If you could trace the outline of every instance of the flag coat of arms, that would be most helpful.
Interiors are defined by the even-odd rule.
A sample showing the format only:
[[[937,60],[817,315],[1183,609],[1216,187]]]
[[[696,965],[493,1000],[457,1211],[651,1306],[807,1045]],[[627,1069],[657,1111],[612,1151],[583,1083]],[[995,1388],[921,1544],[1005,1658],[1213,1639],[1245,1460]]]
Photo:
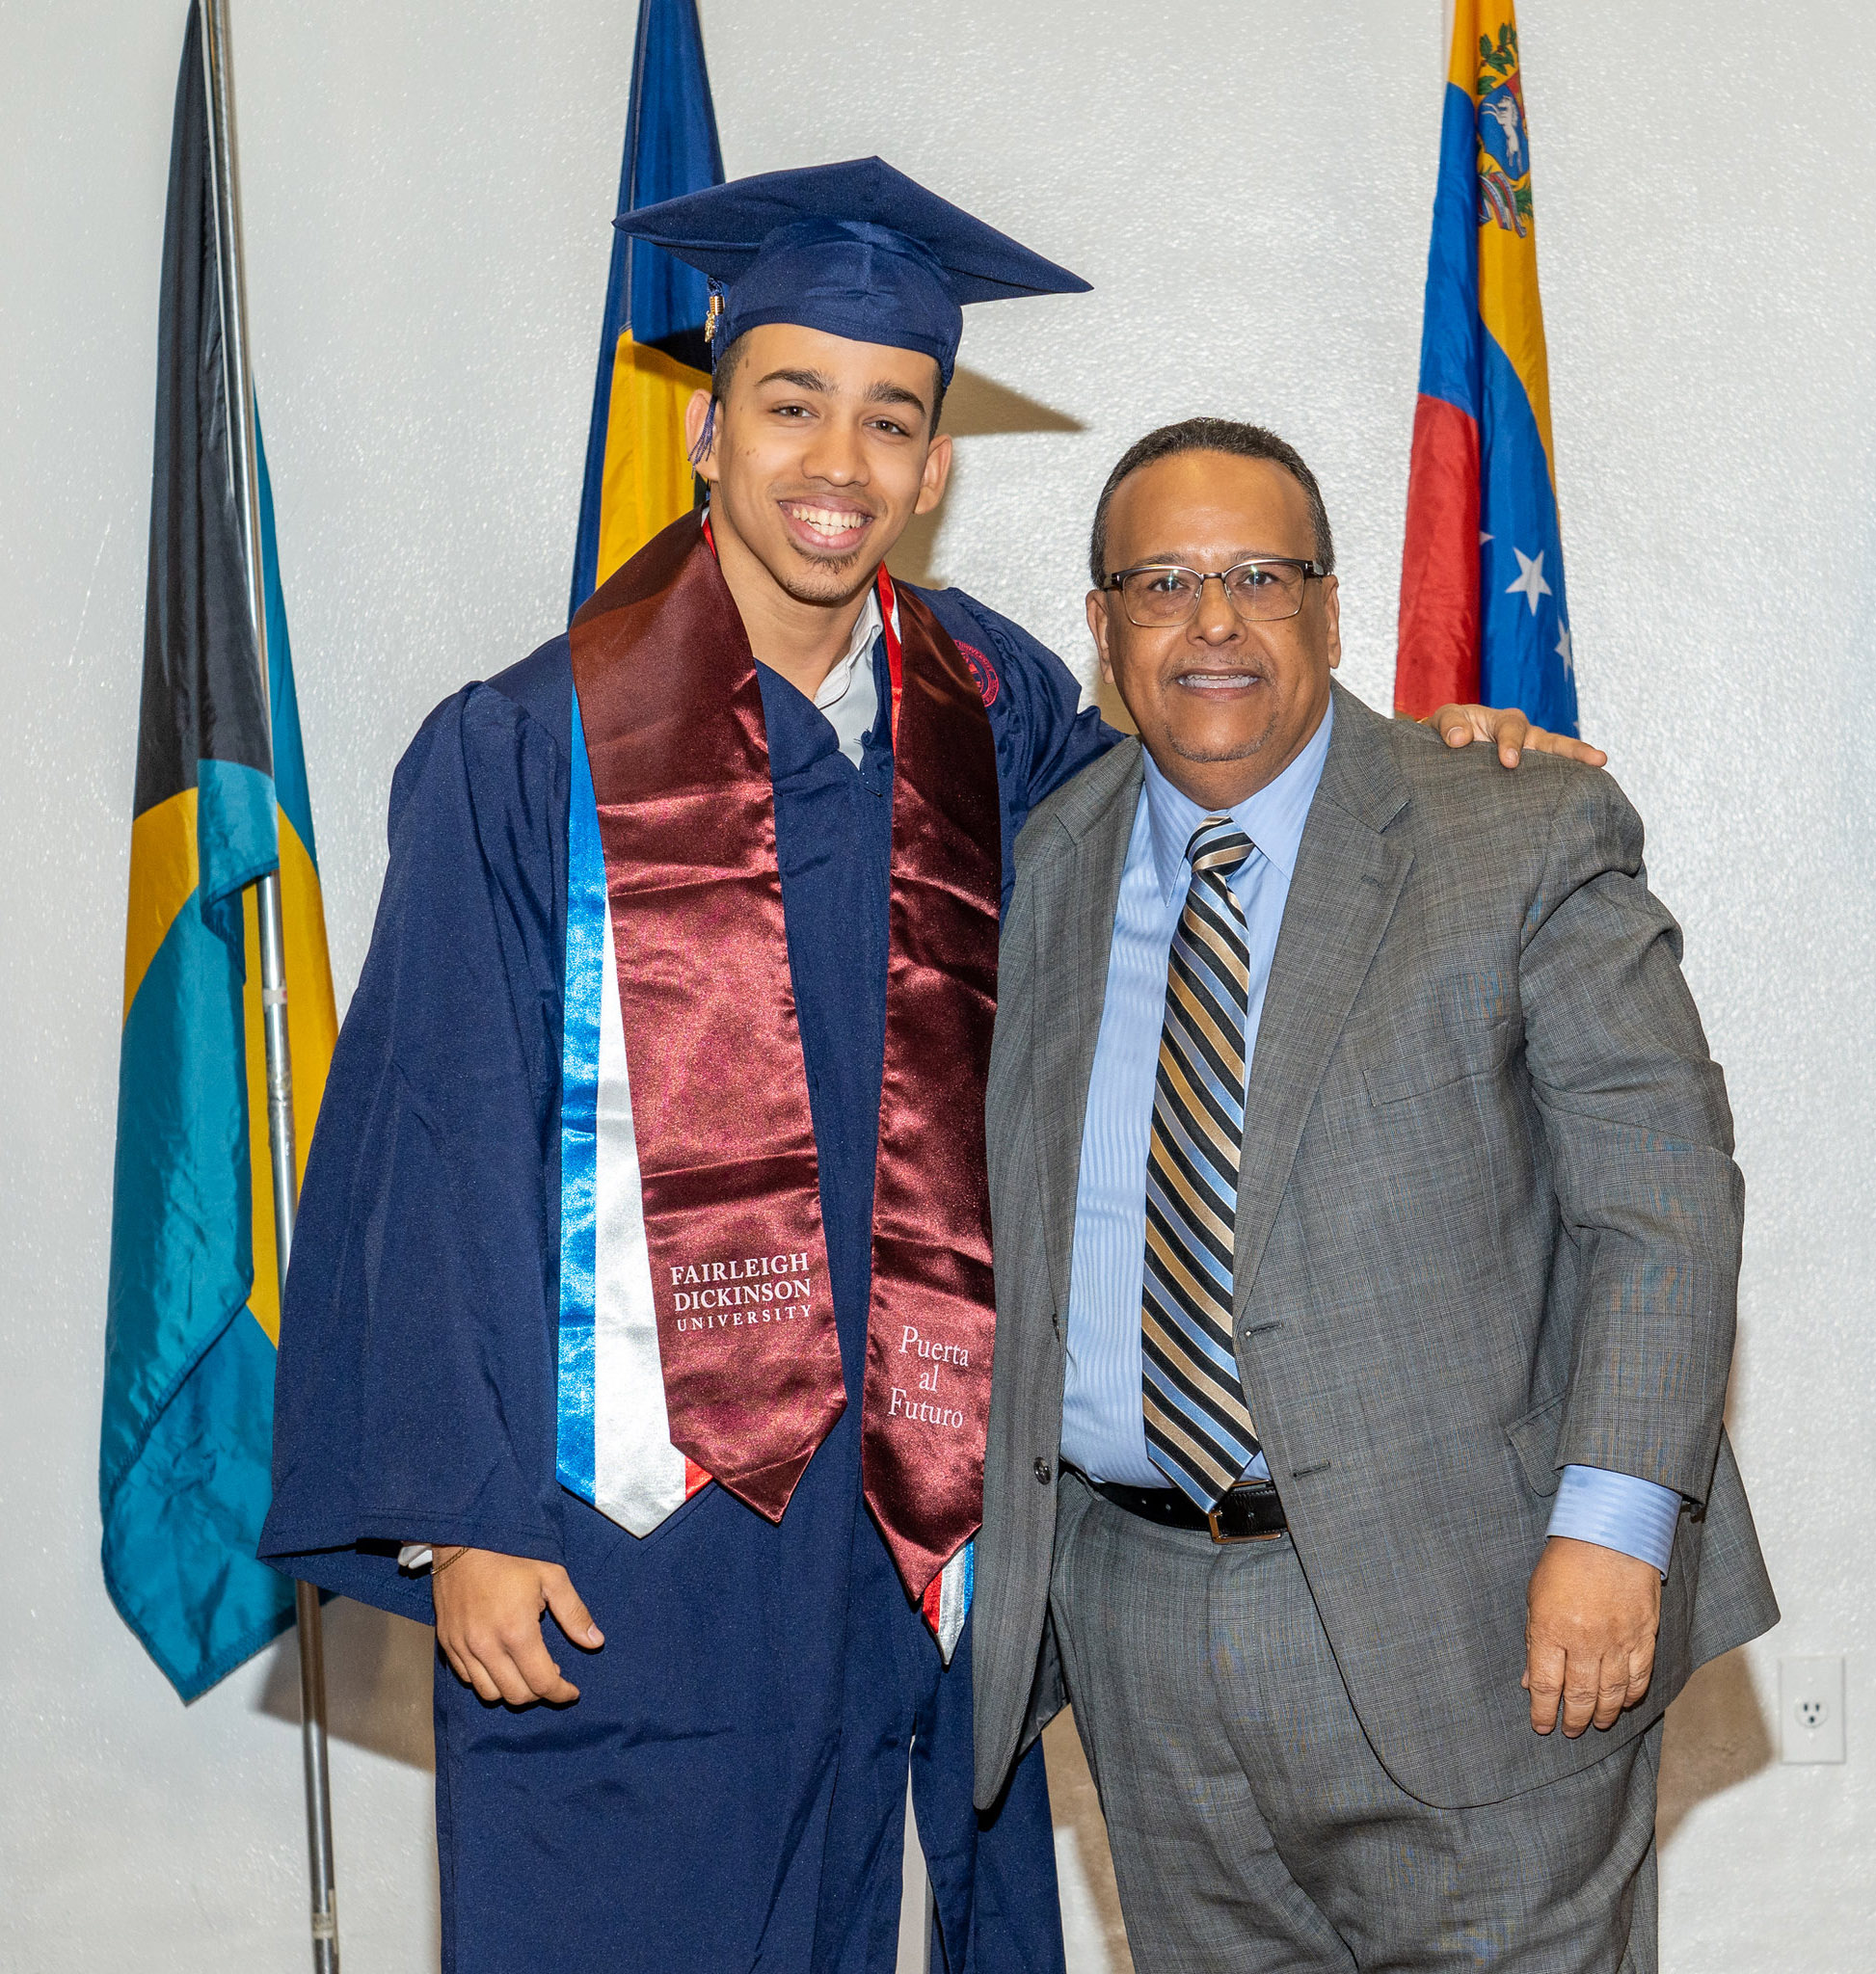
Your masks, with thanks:
[[[278,1303],[254,881],[279,867],[288,959],[288,1006],[300,1153],[303,1160],[336,1033],[317,867],[265,465],[255,431],[269,672],[263,695],[228,443],[230,411],[200,10],[191,9],[177,91],[162,269],[156,427],[145,654],[133,817],[99,1473],[104,1579],[117,1609],[185,1700],[197,1696],[293,1620],[294,1587],[255,1559],[268,1501]]]
[[[1531,156],[1514,12],[1510,0],[1456,0],[1425,300],[1421,367],[1413,437],[1402,580],[1396,709],[1419,718],[1449,700],[1514,707],[1553,732],[1576,733],[1576,700],[1557,496],[1546,354],[1539,289]]]

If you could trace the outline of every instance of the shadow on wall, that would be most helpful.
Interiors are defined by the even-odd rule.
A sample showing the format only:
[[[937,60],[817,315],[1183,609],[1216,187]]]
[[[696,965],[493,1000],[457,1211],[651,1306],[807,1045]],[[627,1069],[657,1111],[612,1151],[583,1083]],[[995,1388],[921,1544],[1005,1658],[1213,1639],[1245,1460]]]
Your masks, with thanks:
[[[1754,1686],[1743,1649],[1728,1653],[1699,1668],[1667,1712],[1657,1809],[1657,1847],[1665,1852],[1690,1813],[1703,1801],[1740,1784],[1772,1764],[1776,1756],[1770,1726]]]
[[[345,1598],[333,1598],[323,1608],[330,1737],[426,1772],[434,1772],[432,1676],[435,1653],[434,1633],[429,1627]],[[290,1628],[274,1646],[257,1710],[297,1727],[300,1721],[299,1660],[296,1633]]]
[[[1078,433],[1086,429],[1080,420],[967,368],[958,367],[947,393],[940,429],[959,440],[1025,433]],[[943,503],[930,514],[914,518],[889,558],[894,577],[922,587],[945,588],[951,578],[935,571],[936,541],[944,511]],[[954,463],[951,487],[958,485],[962,462]]]
[[[1071,1974],[1133,1974],[1134,1967],[1122,1920],[1107,1834],[1095,1786],[1070,1712],[1061,1713],[1043,1735],[1067,1964]]]
[[[1737,1649],[1700,1667],[1667,1711],[1658,1791],[1656,1848],[1664,1853],[1690,1813],[1702,1802],[1746,1781],[1779,1759],[1770,1722],[1754,1685],[1744,1649]],[[1736,1394],[1742,1384],[1751,1337],[1743,1323],[1736,1335],[1724,1415],[1731,1430]]]
[[[1132,734],[1138,732],[1137,726],[1114,685],[1097,673],[1095,680],[1095,698],[1103,718],[1112,726],[1124,733]]]

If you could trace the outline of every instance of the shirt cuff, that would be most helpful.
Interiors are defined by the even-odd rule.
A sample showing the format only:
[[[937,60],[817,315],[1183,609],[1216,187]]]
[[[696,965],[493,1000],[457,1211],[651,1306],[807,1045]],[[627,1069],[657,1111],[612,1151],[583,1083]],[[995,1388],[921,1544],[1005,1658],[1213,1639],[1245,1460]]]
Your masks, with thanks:
[[[400,1547],[397,1560],[400,1569],[409,1572],[415,1572],[431,1567],[434,1561],[432,1546],[426,1543],[406,1543]]]
[[[1573,1464],[1565,1466],[1547,1531],[1548,1536],[1562,1536],[1604,1546],[1650,1563],[1665,1579],[1682,1502],[1676,1491],[1614,1470]]]

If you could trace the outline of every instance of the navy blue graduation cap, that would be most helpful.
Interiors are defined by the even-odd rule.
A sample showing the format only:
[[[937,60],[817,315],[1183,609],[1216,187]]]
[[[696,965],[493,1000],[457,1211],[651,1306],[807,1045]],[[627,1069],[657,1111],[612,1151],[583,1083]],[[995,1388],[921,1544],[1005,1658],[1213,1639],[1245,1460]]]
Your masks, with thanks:
[[[675,254],[709,277],[713,290],[711,344],[718,354],[750,328],[778,321],[817,329],[844,338],[923,352],[936,360],[948,387],[962,331],[962,304],[1088,290],[1089,284],[923,187],[876,157],[744,177],[623,214],[614,225]]]

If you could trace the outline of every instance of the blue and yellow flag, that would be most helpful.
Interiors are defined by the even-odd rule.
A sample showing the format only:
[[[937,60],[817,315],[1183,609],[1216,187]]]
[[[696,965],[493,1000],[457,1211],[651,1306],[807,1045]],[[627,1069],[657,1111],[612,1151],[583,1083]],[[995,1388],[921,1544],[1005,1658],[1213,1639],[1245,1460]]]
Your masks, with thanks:
[[[278,865],[282,874],[299,1145],[307,1145],[336,1032],[304,765],[273,535],[272,499],[256,434],[272,707],[263,702],[228,441],[229,412],[199,7],[191,10],[178,83],[162,268],[155,447],[145,656],[132,841],[100,1460],[103,1574],[119,1611],[185,1700],[201,1693],[292,1620],[294,1587],[254,1559],[268,1500],[278,1312],[254,905],[246,888]]]
[[[1397,662],[1396,709],[1419,718],[1448,700],[1520,707],[1541,726],[1574,734],[1577,713],[1557,498],[1545,344],[1539,287],[1531,156],[1513,0],[1456,0],[1425,299],[1421,372],[1412,444]]]
[[[338,1033],[310,803],[283,598],[279,572],[273,499],[265,451],[256,416],[255,438],[266,620],[266,642],[289,1037],[296,1127],[296,1198]],[[254,1276],[248,1308],[276,1346],[280,1327],[279,1285],[268,1125],[256,899],[252,892],[245,896],[244,1040],[248,1083]]]
[[[695,485],[683,440],[683,412],[692,392],[709,385],[710,364],[704,337],[709,286],[703,276],[653,245],[614,234],[570,600],[570,618],[598,587],[654,535],[694,504]],[[696,0],[641,0],[621,178],[619,210],[631,210],[724,181]]]

